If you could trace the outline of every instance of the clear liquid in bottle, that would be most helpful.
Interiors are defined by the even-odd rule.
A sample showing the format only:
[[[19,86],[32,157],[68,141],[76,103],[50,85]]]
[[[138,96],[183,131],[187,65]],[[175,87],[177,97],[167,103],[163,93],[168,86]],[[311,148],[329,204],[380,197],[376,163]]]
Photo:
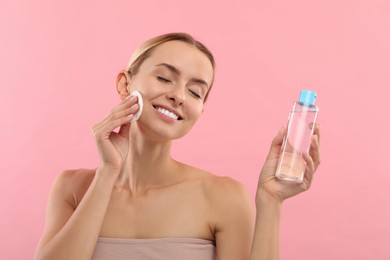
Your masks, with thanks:
[[[317,96],[315,92],[308,90],[301,90],[300,99],[294,103],[289,115],[287,130],[283,142],[276,172],[276,176],[278,179],[292,181],[299,183],[303,183],[306,164],[301,154],[308,152],[310,147],[311,137],[313,134],[315,124],[319,109],[314,104],[316,96]]]

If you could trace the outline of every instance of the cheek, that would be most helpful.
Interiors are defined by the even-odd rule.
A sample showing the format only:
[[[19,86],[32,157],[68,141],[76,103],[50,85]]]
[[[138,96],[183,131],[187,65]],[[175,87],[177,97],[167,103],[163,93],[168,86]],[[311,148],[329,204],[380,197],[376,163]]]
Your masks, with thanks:
[[[140,78],[136,78],[131,84],[130,87],[132,91],[137,90],[139,90],[144,98],[149,99],[151,99],[160,94],[163,90],[159,84],[160,83],[156,82],[153,78],[146,77],[144,78],[138,77]]]
[[[203,108],[203,103],[202,105],[198,104],[197,104],[193,106],[192,105],[191,114],[191,115],[194,120],[198,120],[202,114]]]

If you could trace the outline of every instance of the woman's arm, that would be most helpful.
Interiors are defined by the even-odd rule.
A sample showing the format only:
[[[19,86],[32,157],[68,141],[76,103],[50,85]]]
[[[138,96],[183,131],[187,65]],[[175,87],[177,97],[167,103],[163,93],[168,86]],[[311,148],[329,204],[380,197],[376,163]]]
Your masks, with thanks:
[[[319,164],[319,130],[316,126],[315,134],[312,139],[309,155],[303,155],[307,166],[305,174],[305,179],[303,184],[280,181],[275,177],[275,173],[285,130],[283,128],[274,139],[269,153],[260,175],[256,197],[256,214],[255,221],[253,220],[252,203],[244,186],[241,184],[228,178],[223,179],[213,186],[213,192],[210,197],[213,202],[213,209],[217,215],[217,219],[215,227],[215,232],[217,255],[218,259],[225,260],[279,260],[279,231],[281,212],[283,201],[288,198],[297,195],[310,187],[314,173]]]
[[[217,259],[222,260],[249,260],[253,236],[254,224],[254,218],[253,203],[246,188],[240,183],[229,178],[225,178],[212,189],[214,190],[212,196],[214,212],[217,212],[217,220],[214,228],[214,232],[216,243],[216,247]]]
[[[104,120],[94,126],[92,130],[100,156],[100,166],[94,175],[92,180],[87,181],[86,185],[84,181],[86,177],[79,172],[65,172],[59,176],[53,188],[49,201],[45,230],[36,253],[36,259],[54,259],[58,260],[63,259],[91,259],[108,206],[113,188],[122,168],[124,160],[128,152],[129,142],[129,134],[130,122],[139,108],[137,104],[137,98],[128,97],[114,108]],[[84,195],[79,204],[73,203],[75,195],[74,194],[81,190],[86,190]],[[119,126],[120,128],[119,133],[113,132]],[[85,184],[80,186],[80,181]]]
[[[274,139],[259,178],[258,188],[256,198],[256,215],[255,230],[250,260],[279,260],[279,230],[281,210],[283,201],[288,198],[296,195],[310,188],[313,179],[313,175],[320,163],[319,136],[320,138],[319,126],[316,126],[311,142],[309,154],[304,154],[303,157],[306,163],[306,168],[304,182],[300,184],[280,180],[276,179],[275,174],[285,130],[283,128]]]
[[[72,181],[80,181],[86,173],[84,172],[65,171],[57,178],[50,196],[48,205],[45,229],[36,253],[35,259],[54,259],[58,260],[63,259],[90,259],[93,253],[110,199],[112,190],[119,172],[108,168],[99,168],[89,187],[80,203],[75,210],[72,205],[73,195],[69,188],[72,186]]]
[[[256,204],[256,216],[254,236],[251,250],[251,254],[250,259],[253,260],[274,260],[279,259],[279,231],[281,210],[282,204],[280,201],[265,193],[259,192],[263,193],[258,196]]]

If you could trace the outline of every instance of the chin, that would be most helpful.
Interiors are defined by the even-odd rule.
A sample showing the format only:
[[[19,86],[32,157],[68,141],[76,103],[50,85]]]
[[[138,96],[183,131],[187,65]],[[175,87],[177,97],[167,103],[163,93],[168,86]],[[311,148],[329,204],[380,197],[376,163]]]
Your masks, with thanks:
[[[137,122],[138,127],[141,133],[152,140],[165,142],[174,140],[179,139],[185,136],[191,129],[185,129],[187,130],[181,129],[181,130],[169,128],[169,127],[162,126],[160,127],[155,124],[150,125],[145,123],[140,120],[140,121]]]

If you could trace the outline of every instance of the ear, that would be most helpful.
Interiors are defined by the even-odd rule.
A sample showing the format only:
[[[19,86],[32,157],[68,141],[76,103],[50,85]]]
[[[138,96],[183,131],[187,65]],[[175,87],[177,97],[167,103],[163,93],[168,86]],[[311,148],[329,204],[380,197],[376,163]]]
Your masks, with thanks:
[[[123,70],[117,75],[116,84],[116,89],[119,96],[121,100],[125,99],[130,93],[129,92],[128,87],[130,83],[131,77],[128,71]]]

